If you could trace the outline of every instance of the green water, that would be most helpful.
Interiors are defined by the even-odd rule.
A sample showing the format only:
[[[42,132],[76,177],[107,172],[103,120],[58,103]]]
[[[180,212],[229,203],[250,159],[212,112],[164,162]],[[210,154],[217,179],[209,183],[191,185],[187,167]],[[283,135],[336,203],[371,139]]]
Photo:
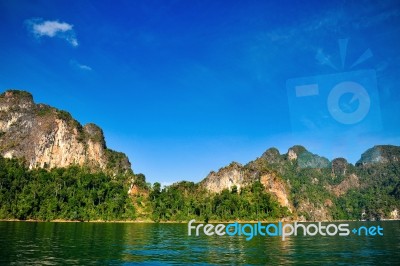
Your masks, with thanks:
[[[241,236],[203,236],[196,237],[187,235],[187,224],[154,224],[56,223],[14,222],[0,222],[0,264],[43,265],[69,264],[78,265],[117,265],[121,264],[128,265],[145,263],[149,265],[160,264],[241,264],[322,265],[350,265],[354,264],[377,265],[400,265],[400,221],[387,221],[371,223],[350,223],[350,228],[365,225],[381,225],[384,229],[384,236],[357,236],[351,233],[348,237],[339,236],[317,237],[303,236],[291,237],[283,241],[278,237],[254,237],[251,241],[247,241]]]

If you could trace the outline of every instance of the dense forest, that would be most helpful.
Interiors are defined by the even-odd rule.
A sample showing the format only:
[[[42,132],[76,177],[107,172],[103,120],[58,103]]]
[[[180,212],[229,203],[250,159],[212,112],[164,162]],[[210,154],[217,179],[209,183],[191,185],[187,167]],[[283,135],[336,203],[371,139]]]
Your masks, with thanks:
[[[346,219],[357,220],[373,220],[391,218],[400,219],[400,147],[392,145],[377,145],[364,152],[355,166],[342,157],[331,161],[309,151],[303,146],[295,145],[282,155],[277,148],[269,148],[258,158],[244,165],[234,162],[210,174],[199,183],[182,181],[166,187],[161,187],[160,183],[148,184],[143,174],[134,174],[127,155],[107,148],[102,128],[90,123],[83,126],[67,112],[44,104],[35,104],[30,92],[10,90],[0,94],[0,150],[2,155],[12,156],[20,159],[8,159],[0,157],[0,219],[41,220],[47,221],[58,219],[80,221],[104,220],[185,221],[192,219],[208,221],[251,220],[288,220],[313,221]]]
[[[298,215],[302,215],[308,220],[312,220],[311,213],[297,209],[301,202],[310,201],[314,207],[322,207],[326,209],[333,220],[378,220],[386,218],[390,218],[392,210],[400,210],[400,195],[399,191],[400,183],[400,163],[392,164],[388,164],[376,164],[372,166],[362,167],[358,167],[348,164],[346,174],[332,174],[332,167],[318,168],[300,168],[293,165],[289,166],[283,171],[282,178],[290,183],[292,201]],[[349,182],[350,176],[354,176],[358,177],[356,184]],[[334,193],[332,188],[340,188],[344,191],[338,191],[339,195]]]
[[[274,198],[266,192],[263,186],[260,182],[256,181],[251,185],[244,188],[239,192],[235,186],[231,190],[225,189],[220,193],[213,194],[209,193],[193,182],[184,182],[178,183],[160,190],[160,183],[155,183],[150,193],[150,198],[152,213],[151,218],[155,221],[166,221],[170,220],[177,221],[184,221],[192,219],[204,220],[206,223],[210,220],[216,221],[243,220],[274,220],[286,217],[289,213],[287,207],[282,208]]]
[[[48,170],[40,169],[29,170],[21,160],[0,158],[0,219],[40,220],[47,221],[58,219],[81,221],[101,220],[106,221],[124,220],[161,221],[186,221],[193,219],[204,221],[263,220],[296,219],[303,216],[306,220],[313,220],[312,212],[319,209],[325,209],[332,220],[345,219],[355,220],[366,219],[379,219],[389,217],[392,211],[400,208],[400,163],[377,164],[372,167],[359,167],[347,164],[346,174],[332,174],[332,168],[318,168],[300,167],[298,162],[281,161],[276,164],[261,160],[250,163],[243,168],[256,168],[263,171],[277,171],[280,180],[288,184],[290,191],[289,199],[293,207],[292,211],[281,206],[275,197],[269,193],[260,181],[256,179],[239,190],[236,186],[223,190],[219,193],[210,193],[199,183],[183,181],[167,187],[161,187],[160,183],[148,184],[143,174],[109,175],[99,172],[93,172],[86,168],[73,166]],[[340,195],[335,195],[330,188],[343,184],[345,179],[354,174],[360,177],[359,186],[350,186]],[[311,209],[303,209],[304,202],[310,203]],[[130,192],[133,186],[135,193]]]
[[[68,168],[63,168],[53,169],[49,171],[42,169],[28,170],[21,161],[14,159],[8,159],[0,158],[0,219],[19,219],[23,220],[30,219],[47,221],[57,219],[86,221],[93,220],[108,220],[133,219],[135,212],[127,193],[126,179],[122,176],[111,177],[101,173],[92,173],[87,169],[72,166]]]
[[[206,220],[226,220],[239,218],[252,220],[274,218],[281,218],[288,214],[286,209],[280,207],[263,188],[259,181],[239,193],[235,188],[230,191],[226,190],[217,195],[210,195],[191,182],[185,182],[162,189],[159,183],[152,185],[146,183],[144,175],[138,174],[135,179],[135,185],[139,186],[144,192],[144,196],[129,197],[128,192],[129,187],[126,176],[120,175],[110,177],[103,173],[92,173],[87,169],[75,166],[53,169],[49,171],[42,169],[28,170],[21,161],[14,159],[8,159],[0,158],[0,219],[28,219],[49,221],[57,219],[87,221],[94,220],[134,220],[138,218],[135,211],[137,205],[146,202],[148,209],[148,215],[141,215],[141,219],[151,219],[155,221],[164,221],[169,220],[182,221],[194,218]]]

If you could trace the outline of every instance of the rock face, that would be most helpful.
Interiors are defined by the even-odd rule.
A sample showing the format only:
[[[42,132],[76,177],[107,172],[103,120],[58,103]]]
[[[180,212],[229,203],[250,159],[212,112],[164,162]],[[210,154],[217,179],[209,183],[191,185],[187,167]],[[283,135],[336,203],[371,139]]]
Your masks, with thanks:
[[[260,177],[260,181],[264,186],[268,192],[275,196],[280,205],[284,207],[287,207],[290,212],[292,212],[293,208],[291,203],[289,200],[289,191],[287,188],[285,183],[281,180],[279,178],[275,173],[268,173],[270,174],[265,174]]]
[[[231,190],[232,187],[235,186],[237,187],[239,192],[242,186],[249,182],[247,175],[245,175],[243,167],[239,164],[233,161],[229,166],[222,168],[217,172],[212,171],[202,182],[202,184],[207,190],[211,192],[218,193],[225,189]]]
[[[115,173],[131,171],[129,159],[124,154],[107,149],[102,130],[97,126],[93,124],[88,124],[83,127],[68,113],[43,104],[35,104],[30,93],[22,91],[10,90],[0,95],[0,155],[9,158],[22,158],[26,163],[29,168],[44,168],[65,167],[73,165],[87,166],[94,170],[103,170]]]
[[[274,172],[260,170],[259,165],[266,160],[272,160],[272,158],[265,158],[265,152],[262,157],[253,162],[252,162],[245,166],[243,166],[235,162],[231,163],[229,166],[222,168],[217,172],[211,172],[200,184],[209,191],[214,193],[218,193],[225,189],[231,190],[233,186],[237,186],[238,192],[243,187],[248,185],[256,181],[260,181],[264,186],[266,191],[267,191],[274,196],[281,206],[286,207],[292,212],[292,206],[289,200],[289,191],[285,182],[279,178],[279,176]],[[276,151],[272,152],[276,155]]]
[[[399,146],[387,145],[378,145],[371,148],[367,150],[367,151],[362,154],[360,159],[356,164],[357,166],[372,165],[370,164],[380,163],[384,163],[382,164],[388,163],[399,162],[400,160],[400,148]]]
[[[398,211],[399,210],[395,209],[391,212],[390,213],[390,218],[393,219],[399,219],[400,216]]]
[[[329,167],[330,163],[328,159],[317,155],[312,153],[308,151],[304,147],[299,145],[296,145],[288,149],[287,155],[286,155],[289,161],[297,160],[297,163],[299,167],[304,168],[325,168]]]
[[[289,160],[294,160],[298,158],[299,156],[305,152],[307,152],[306,148],[300,145],[296,145],[288,149],[287,156]]]
[[[276,164],[281,163],[283,159],[282,158],[280,154],[278,149],[274,148],[271,148],[262,154],[261,158],[265,159],[269,164]]]
[[[199,184],[204,188],[213,193],[218,193],[225,189],[231,190],[235,185],[239,190],[258,181],[264,186],[266,192],[272,195],[282,207],[287,207],[295,219],[311,221],[329,221],[342,215],[335,211],[343,207],[345,212],[352,212],[355,207],[342,204],[354,197],[351,191],[370,193],[369,191],[378,186],[384,187],[391,183],[390,193],[388,197],[396,202],[400,197],[400,185],[392,181],[396,175],[399,168],[400,147],[387,145],[374,147],[363,153],[357,167],[350,163],[344,158],[336,158],[331,162],[325,158],[307,151],[303,146],[296,145],[288,149],[287,154],[281,154],[276,148],[271,148],[264,152],[259,158],[244,165],[233,163],[216,172],[212,172]],[[398,213],[399,205],[393,204],[390,215],[384,213],[383,206],[363,215],[376,219],[384,217],[389,218],[399,217]]]
[[[345,178],[341,183],[336,186],[332,187],[332,192],[338,197],[344,194],[349,190],[351,189],[360,187],[360,181],[358,176],[354,174],[351,174]]]
[[[337,158],[332,161],[332,173],[334,176],[343,175],[343,176],[346,175],[348,164],[347,160],[343,158]]]
[[[299,167],[304,168],[328,168],[330,164],[329,160],[328,159],[317,155],[307,151],[304,152],[297,156],[298,164]]]

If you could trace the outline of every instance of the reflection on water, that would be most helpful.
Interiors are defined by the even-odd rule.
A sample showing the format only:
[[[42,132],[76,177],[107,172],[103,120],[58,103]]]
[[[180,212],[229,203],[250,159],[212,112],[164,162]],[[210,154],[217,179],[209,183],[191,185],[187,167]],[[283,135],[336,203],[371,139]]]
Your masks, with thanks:
[[[372,264],[397,264],[400,260],[400,221],[379,222],[384,229],[384,236],[367,237],[351,235],[347,237],[334,236],[322,237],[306,237],[302,236],[290,237],[283,241],[278,237],[264,237],[258,236],[249,241],[243,236],[210,236],[187,236],[187,224],[155,224],[67,223],[0,222],[0,264],[39,264],[43,265],[66,264],[86,265],[91,264],[125,264],[146,263],[150,264],[165,263],[248,264],[278,264],[282,265],[305,264]],[[358,223],[351,223],[351,227],[359,226],[364,224]]]

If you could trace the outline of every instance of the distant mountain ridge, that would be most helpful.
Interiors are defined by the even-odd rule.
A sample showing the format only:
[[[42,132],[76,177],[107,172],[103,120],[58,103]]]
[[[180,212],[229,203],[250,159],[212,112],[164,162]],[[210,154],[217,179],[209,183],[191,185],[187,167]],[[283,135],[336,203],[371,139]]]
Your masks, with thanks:
[[[303,146],[297,145],[288,149],[287,153],[281,155],[276,148],[271,148],[264,152],[259,158],[244,165],[234,162],[216,172],[212,171],[207,177],[200,182],[200,186],[213,193],[219,193],[226,189],[230,190],[234,187],[238,190],[254,182],[260,182],[264,186],[266,191],[275,197],[282,207],[287,207],[293,214],[304,215],[306,220],[331,220],[337,218],[332,216],[332,208],[335,201],[342,201],[349,191],[361,191],[377,183],[383,186],[382,189],[388,189],[389,194],[393,193],[395,186],[399,187],[399,173],[395,171],[400,169],[400,147],[391,145],[377,145],[363,153],[356,165],[349,164],[345,158],[337,158],[331,161],[325,158],[310,152]],[[400,202],[391,207],[391,212],[395,213],[394,218],[398,218],[396,209]],[[380,218],[390,218],[390,215],[378,214]],[[306,191],[313,191],[318,197],[314,197]],[[380,181],[377,176],[383,176]],[[378,193],[375,197],[381,197]],[[371,217],[374,217],[376,209]],[[366,172],[365,167],[369,168]],[[388,183],[391,187],[387,188]]]
[[[32,96],[29,92],[17,90],[8,90],[0,95],[0,155],[6,158],[19,158],[24,160],[29,168],[45,168],[49,169],[57,167],[67,167],[73,165],[83,166],[88,167],[93,170],[99,170],[115,174],[120,173],[131,172],[131,164],[125,154],[108,149],[105,142],[103,132],[97,125],[90,123],[84,126],[74,119],[69,113],[44,104],[35,104]]]

